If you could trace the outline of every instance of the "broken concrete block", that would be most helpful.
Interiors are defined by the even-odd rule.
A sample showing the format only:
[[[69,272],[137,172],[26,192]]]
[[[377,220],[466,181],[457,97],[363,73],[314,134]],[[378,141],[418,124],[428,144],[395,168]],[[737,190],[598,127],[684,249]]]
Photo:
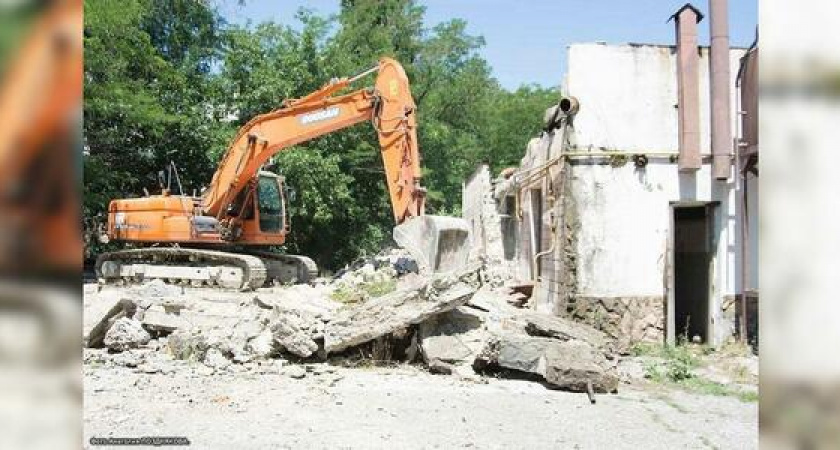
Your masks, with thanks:
[[[264,329],[260,334],[250,339],[247,343],[245,349],[248,352],[256,358],[261,359],[266,359],[271,357],[276,351],[275,343],[273,333],[268,329]]]
[[[148,328],[152,330],[167,332],[171,332],[177,329],[188,329],[192,328],[192,324],[184,315],[167,313],[162,306],[152,306],[143,314],[143,324]]]
[[[458,307],[452,310],[433,317],[418,326],[420,344],[424,360],[428,363],[433,360],[437,360],[453,364],[467,364],[471,365],[477,354],[481,351],[490,335],[483,324],[484,319],[479,311],[465,307]]]
[[[418,288],[404,288],[390,294],[370,300],[356,307],[342,310],[336,313],[331,322],[326,325],[324,332],[325,353],[336,353],[422,322],[435,315],[452,309],[465,303],[475,291],[474,287],[455,279],[435,280]]]
[[[218,370],[224,369],[231,365],[231,361],[227,359],[223,353],[219,349],[215,348],[211,348],[207,350],[203,359],[203,363],[207,366],[212,368]]]
[[[301,379],[305,377],[307,373],[305,368],[301,366],[297,365],[291,365],[281,368],[281,374],[295,379]]]
[[[118,366],[122,366],[132,368],[136,367],[144,362],[145,358],[144,353],[140,353],[135,350],[128,350],[128,351],[120,353],[114,356],[111,361]]]
[[[455,370],[455,366],[451,364],[441,360],[437,359],[432,359],[427,362],[427,365],[430,373],[437,374],[447,375],[451,375]]]
[[[616,392],[619,381],[617,370],[611,366],[601,353],[590,345],[582,341],[568,341],[552,347],[547,356],[547,364],[545,376],[546,382],[551,385],[560,388],[580,392],[586,391],[588,382],[591,382],[595,392]]]
[[[511,296],[499,288],[495,288],[486,285],[481,287],[469,301],[469,305],[473,307],[500,317],[513,316],[523,313],[524,311],[511,305],[507,301]]]
[[[319,347],[312,337],[313,334],[317,333],[317,325],[314,319],[293,311],[282,311],[277,309],[269,324],[269,328],[275,342],[283,349],[290,353],[304,358],[308,357],[317,352]]]
[[[477,364],[481,369],[485,366],[496,366],[506,369],[544,376],[546,361],[546,348],[556,342],[547,338],[534,338],[512,334],[500,334],[490,339],[485,347],[477,358]]]
[[[515,334],[501,334],[491,339],[476,361],[479,368],[492,366],[525,373],[541,377],[550,385],[557,388],[580,392],[586,391],[587,383],[591,382],[596,392],[613,392],[617,390],[618,378],[616,371],[600,351],[584,341],[562,341],[550,338],[526,336]]]
[[[103,344],[110,349],[117,351],[123,351],[144,345],[151,340],[151,336],[142,326],[141,322],[127,317],[123,317],[116,320],[107,331],[103,339]]]
[[[192,359],[199,360],[203,359],[207,346],[205,338],[199,332],[188,329],[179,329],[168,336],[167,345],[171,354],[174,358],[183,360]]]
[[[114,298],[102,297],[95,300],[103,304],[95,310],[98,312],[97,317],[86,317],[85,322],[92,323],[85,339],[85,346],[93,348],[99,348],[105,345],[103,340],[107,332],[117,319],[124,317],[133,317],[136,312],[136,306],[134,302],[128,299],[122,298]]]
[[[162,279],[154,279],[140,285],[131,287],[129,291],[135,298],[157,298],[178,296],[183,294],[184,292],[183,288],[178,286],[165,283]]]
[[[568,319],[531,312],[524,312],[521,317],[525,324],[525,331],[530,335],[535,336],[555,338],[563,341],[574,340],[581,340],[599,349],[604,348],[608,341],[608,337],[603,333],[587,325],[574,322]]]

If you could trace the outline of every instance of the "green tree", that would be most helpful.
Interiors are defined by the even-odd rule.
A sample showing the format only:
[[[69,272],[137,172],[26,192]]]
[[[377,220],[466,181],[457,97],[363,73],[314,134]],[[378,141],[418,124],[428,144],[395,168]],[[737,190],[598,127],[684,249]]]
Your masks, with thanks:
[[[307,95],[334,77],[352,75],[374,66],[382,55],[396,58],[406,69],[418,109],[418,129],[429,212],[459,212],[461,183],[481,161],[489,161],[496,170],[517,164],[529,139],[538,132],[543,110],[558,99],[555,90],[526,85],[511,93],[501,88],[480,52],[485,40],[466,32],[466,21],[454,19],[429,28],[424,24],[425,9],[413,0],[343,0],[338,15],[325,18],[305,9],[298,12],[295,25],[270,23],[240,26],[226,24],[209,2],[192,0],[92,0],[85,3],[86,92],[85,96],[86,161],[85,212],[88,217],[104,212],[109,200],[158,189],[156,173],[172,160],[180,167],[188,193],[208,183],[217,163],[237,128],[255,116],[280,107],[283,100]],[[393,221],[375,129],[366,123],[289,148],[276,157],[276,168],[297,191],[298,197],[290,206],[292,232],[287,245],[288,251],[311,256],[322,266],[335,269],[363,254],[378,251],[389,239]],[[372,85],[373,76],[360,80],[353,89]]]
[[[219,20],[211,9],[202,2],[135,0],[92,0],[85,3],[85,98],[84,109],[86,146],[84,212],[87,218],[100,216],[106,211],[108,200],[159,190],[156,173],[173,161],[182,169],[182,180],[188,189],[197,189],[211,176],[213,166],[207,152],[211,148],[223,146],[227,133],[207,120],[210,105],[211,81],[207,67],[213,54],[209,49]],[[164,32],[157,36],[155,30],[162,26],[157,15],[162,5],[180,5],[179,27],[193,31],[167,37]]]

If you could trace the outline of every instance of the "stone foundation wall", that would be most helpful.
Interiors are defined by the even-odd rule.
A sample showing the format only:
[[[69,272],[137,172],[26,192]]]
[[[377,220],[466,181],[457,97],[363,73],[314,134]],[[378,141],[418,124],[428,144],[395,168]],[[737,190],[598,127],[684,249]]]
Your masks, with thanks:
[[[560,315],[588,324],[618,340],[621,347],[627,348],[636,342],[664,342],[665,336],[665,298],[658,296],[620,297],[598,297],[574,296],[567,299],[565,310]]]

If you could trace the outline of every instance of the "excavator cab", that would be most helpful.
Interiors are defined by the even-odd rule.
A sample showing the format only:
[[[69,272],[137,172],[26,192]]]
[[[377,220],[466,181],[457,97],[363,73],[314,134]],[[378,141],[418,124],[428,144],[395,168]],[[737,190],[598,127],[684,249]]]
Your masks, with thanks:
[[[261,232],[268,233],[278,233],[285,230],[285,214],[286,208],[284,194],[284,177],[270,172],[261,171],[258,176],[257,189],[257,206],[259,217],[259,227]]]

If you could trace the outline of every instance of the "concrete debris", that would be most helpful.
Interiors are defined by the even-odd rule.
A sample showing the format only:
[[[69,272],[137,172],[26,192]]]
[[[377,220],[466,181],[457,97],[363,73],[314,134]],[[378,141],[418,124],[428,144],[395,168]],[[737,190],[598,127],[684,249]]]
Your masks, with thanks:
[[[87,347],[98,348],[104,346],[104,338],[106,333],[118,319],[125,317],[133,317],[136,312],[136,306],[131,300],[106,295],[101,297],[100,302],[90,302],[97,306],[91,310],[86,311],[85,318],[90,325],[86,327],[88,330],[84,340]],[[92,319],[88,322],[88,317]],[[102,307],[103,304],[108,306]]]
[[[306,377],[307,372],[305,368],[301,366],[297,365],[289,365],[291,366],[286,366],[281,370],[281,374],[289,377],[295,379],[301,379]]]
[[[219,370],[225,369],[232,364],[230,360],[217,348],[211,348],[207,350],[203,359],[203,363],[207,366]]]
[[[370,300],[356,307],[344,309],[338,312],[331,322],[326,325],[324,335],[324,348],[326,354],[335,353],[368,342],[377,338],[420,323],[433,316],[450,310],[467,302],[475,291],[475,287],[461,280],[461,276],[468,279],[471,272],[467,271],[459,277],[451,275],[426,280],[418,286],[403,288],[390,294]]]
[[[178,330],[169,335],[167,342],[169,351],[175,359],[194,360],[202,360],[207,349],[207,344],[203,335],[199,332],[188,329]]]
[[[117,351],[124,351],[130,349],[139,347],[148,343],[151,339],[151,335],[144,329],[139,321],[126,317],[122,317],[114,322],[104,335],[103,343],[107,348]]]
[[[489,371],[537,379],[552,387],[584,392],[590,382],[596,392],[615,392],[618,378],[612,353],[614,339],[587,325],[523,308],[528,286],[510,286],[486,280],[486,267],[478,264],[456,273],[425,275],[417,273],[417,263],[403,250],[390,250],[374,257],[363,259],[322,284],[265,287],[252,293],[180,288],[157,280],[132,288],[109,287],[86,291],[86,346],[93,348],[107,347],[111,353],[96,354],[100,363],[130,367],[147,374],[163,374],[178,370],[191,370],[200,375],[228,372],[252,372],[302,378],[310,374],[327,379],[335,371],[326,361],[337,365],[355,358],[423,363],[432,372],[484,383],[481,375]],[[369,292],[357,303],[339,301],[331,295],[343,286],[365,287],[371,284],[388,285],[394,290],[374,295]]]
[[[258,335],[250,339],[246,345],[246,350],[256,358],[259,359],[267,359],[272,357],[279,350],[275,342],[274,334],[270,330],[266,328]]]
[[[143,354],[130,349],[129,351],[123,352],[116,355],[111,359],[111,362],[116,365],[125,367],[134,368],[138,367],[144,360]]]
[[[481,311],[468,307],[462,306],[442,314],[433,317],[419,325],[418,330],[423,357],[431,369],[432,360],[450,364],[471,366],[476,356],[482,349],[489,336],[485,322],[486,314]]]
[[[513,334],[501,334],[493,337],[476,360],[476,365],[482,369],[498,367],[542,378],[547,384],[553,387],[579,392],[586,392],[587,384],[591,382],[596,392],[616,392],[618,384],[618,377],[616,371],[603,354],[585,342],[577,341],[561,341],[549,338],[525,336]]]
[[[159,305],[154,305],[143,311],[142,320],[144,326],[151,330],[167,332],[171,332],[180,329],[185,329],[196,328],[200,329],[215,328],[232,328],[239,323],[240,317],[209,314],[191,310],[167,311]]]
[[[292,309],[310,312],[315,317],[325,322],[329,321],[332,313],[342,305],[330,299],[329,294],[333,291],[333,286],[327,285],[292,285],[261,290],[253,299],[253,303],[264,309],[270,310],[276,307],[285,310]]]
[[[589,344],[597,349],[604,349],[609,342],[607,336],[603,333],[593,328],[564,318],[531,312],[522,313],[522,319],[525,324],[525,330],[529,335],[553,338],[563,341],[578,340]]]
[[[595,392],[612,393],[617,391],[619,379],[615,365],[611,364],[603,355],[591,346],[581,341],[566,341],[554,345],[548,355],[548,362],[545,377],[547,383],[555,387],[580,392],[585,391],[590,383]]]
[[[285,311],[275,310],[269,328],[275,343],[286,351],[299,357],[306,358],[317,352],[319,347],[315,339],[323,336],[324,323],[311,316],[307,317],[307,313],[300,311]]]
[[[459,217],[443,216],[435,216],[427,214],[410,218],[393,228],[392,236],[395,242],[410,253],[417,262],[421,273],[445,273],[462,271],[467,267],[470,253],[469,226],[467,221]]]
[[[455,368],[452,364],[433,358],[427,362],[427,366],[430,372],[435,374],[450,375],[455,372]]]
[[[369,273],[385,269],[391,271],[397,276],[401,276],[410,273],[419,273],[418,263],[411,254],[407,250],[399,248],[385,250],[374,256],[360,259],[340,271],[336,274],[336,278],[340,279],[351,273],[361,271]]]
[[[307,371],[312,373],[315,375],[323,375],[327,374],[334,373],[336,369],[328,364],[310,364],[305,367]]]
[[[181,295],[185,292],[182,287],[169,284],[160,279],[155,279],[134,287],[128,288],[131,295],[136,298],[159,298],[172,297]]]
[[[507,298],[507,302],[513,306],[520,308],[525,307],[532,296],[534,285],[533,283],[518,283],[514,284],[506,284],[502,287],[506,290]]]

